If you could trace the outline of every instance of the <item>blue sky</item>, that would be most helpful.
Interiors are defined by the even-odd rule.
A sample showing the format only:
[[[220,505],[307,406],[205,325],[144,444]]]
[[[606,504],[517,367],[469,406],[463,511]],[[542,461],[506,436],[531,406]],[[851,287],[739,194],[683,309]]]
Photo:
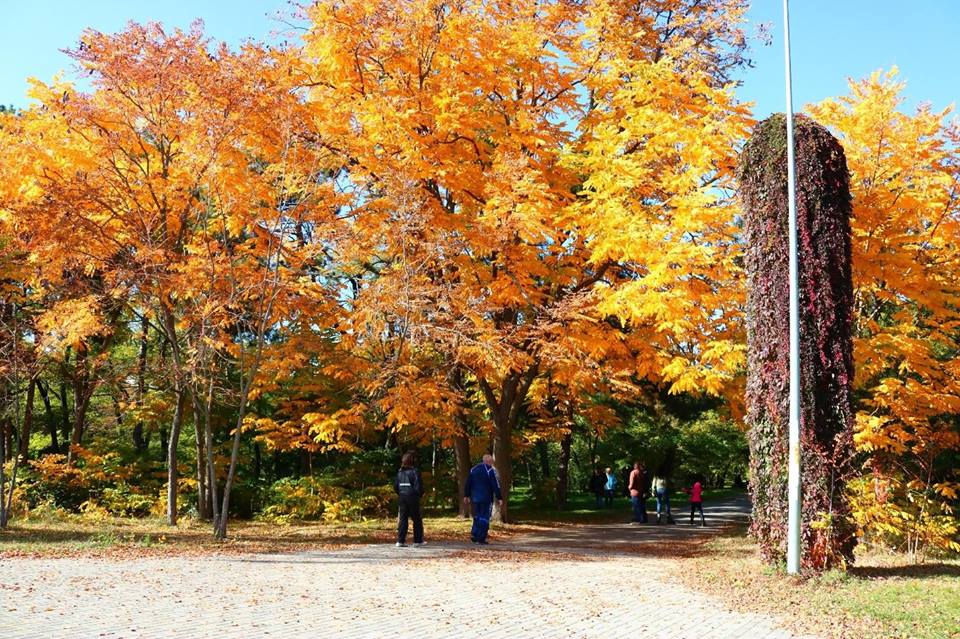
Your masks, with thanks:
[[[791,7],[795,106],[846,93],[846,78],[862,78],[875,69],[899,66],[902,79],[908,81],[906,109],[928,100],[938,109],[960,101],[960,0],[793,0]],[[0,0],[0,103],[26,106],[26,78],[31,75],[46,81],[70,64],[59,49],[73,45],[86,26],[109,32],[120,30],[128,20],[157,20],[168,26],[187,27],[194,18],[203,18],[209,35],[236,44],[247,38],[264,39],[284,26],[271,18],[288,7],[286,0]],[[750,16],[753,23],[772,23],[774,40],[771,46],[754,45],[755,68],[745,72],[740,97],[755,102],[758,118],[784,108],[781,0],[754,0]]]

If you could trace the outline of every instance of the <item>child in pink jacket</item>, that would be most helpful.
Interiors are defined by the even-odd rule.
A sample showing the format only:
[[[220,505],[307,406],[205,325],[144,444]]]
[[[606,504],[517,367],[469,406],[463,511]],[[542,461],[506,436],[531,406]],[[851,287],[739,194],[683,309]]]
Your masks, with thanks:
[[[693,525],[694,521],[694,515],[695,511],[699,511],[701,522],[701,526],[705,526],[705,522],[702,504],[702,483],[697,479],[690,490],[690,524]]]

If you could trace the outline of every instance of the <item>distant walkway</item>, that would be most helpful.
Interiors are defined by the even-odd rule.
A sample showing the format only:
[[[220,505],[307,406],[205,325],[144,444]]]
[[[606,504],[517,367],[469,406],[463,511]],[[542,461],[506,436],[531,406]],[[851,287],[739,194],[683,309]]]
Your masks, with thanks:
[[[341,551],[234,557],[169,557],[135,561],[108,559],[11,559],[0,562],[0,636],[11,638],[187,638],[320,637],[343,638],[377,637],[590,638],[791,639],[796,636],[777,627],[771,618],[726,610],[720,603],[669,581],[668,560],[635,552],[637,544],[669,544],[671,540],[694,539],[716,532],[721,511],[713,508],[713,522],[706,530],[683,524],[672,526],[616,524],[562,527],[481,548],[468,543],[439,543],[420,548],[397,548],[387,545],[360,546]],[[723,519],[733,522],[746,515],[744,500],[723,503]]]
[[[649,522],[645,524],[634,524],[626,523],[630,516],[629,508],[623,509],[624,523],[558,526],[541,533],[520,537],[515,543],[525,548],[532,547],[543,550],[555,549],[588,554],[634,553],[668,555],[674,555],[678,545],[716,535],[720,530],[733,525],[745,525],[749,520],[751,504],[745,495],[706,504],[704,508],[706,525],[701,528],[698,515],[693,526],[689,524],[689,507],[685,510],[673,510],[673,517],[677,524],[657,524],[655,511],[648,513]]]

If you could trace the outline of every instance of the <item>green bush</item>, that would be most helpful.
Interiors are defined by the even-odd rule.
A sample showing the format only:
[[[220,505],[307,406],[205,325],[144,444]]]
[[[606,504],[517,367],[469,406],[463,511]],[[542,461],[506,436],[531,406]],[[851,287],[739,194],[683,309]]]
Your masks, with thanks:
[[[353,521],[371,517],[387,516],[391,513],[394,496],[392,486],[371,486],[351,491],[334,484],[331,478],[302,477],[298,478],[285,478],[273,483],[265,492],[263,505],[257,519],[279,523],[287,523],[295,521]]]
[[[157,497],[133,492],[128,484],[122,482],[111,488],[104,488],[98,501],[99,505],[106,509],[109,513],[117,516],[134,517],[144,517],[150,514],[157,501]]]

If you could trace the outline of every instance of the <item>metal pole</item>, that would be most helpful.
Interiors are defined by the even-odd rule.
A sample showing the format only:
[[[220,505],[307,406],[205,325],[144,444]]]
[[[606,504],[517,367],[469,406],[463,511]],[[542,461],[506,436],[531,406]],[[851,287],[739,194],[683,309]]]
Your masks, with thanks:
[[[789,16],[788,0],[783,0],[786,92],[787,161],[788,175],[789,292],[790,354],[789,368],[790,372],[788,490],[787,574],[798,574],[800,570],[801,538],[800,520],[801,508],[800,469],[800,385],[799,326],[799,293],[795,167],[794,148],[794,134]]]

